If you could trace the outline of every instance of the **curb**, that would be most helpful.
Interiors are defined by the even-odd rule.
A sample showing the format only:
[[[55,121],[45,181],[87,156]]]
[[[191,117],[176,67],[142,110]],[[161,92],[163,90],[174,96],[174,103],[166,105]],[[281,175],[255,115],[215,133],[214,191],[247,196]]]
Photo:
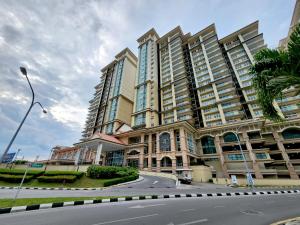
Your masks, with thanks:
[[[0,208],[0,214],[13,213],[17,212],[37,210],[41,209],[54,208],[70,206],[83,205],[94,204],[114,202],[119,202],[136,200],[155,199],[183,198],[188,198],[195,197],[199,198],[204,197],[217,197],[232,196],[230,197],[239,196],[264,195],[289,194],[300,193],[300,190],[287,190],[283,191],[271,191],[249,192],[236,192],[218,193],[196,194],[184,194],[162,195],[157,195],[137,196],[117,198],[113,198],[94,200],[85,200],[65,202],[58,202],[54,203],[40,204],[24,206],[19,206],[7,208]]]
[[[272,225],[286,225],[290,222],[300,222],[300,217],[297,217],[289,219],[276,222],[271,224]]]
[[[20,189],[24,190],[22,189],[31,190],[101,190],[105,189],[104,187],[98,188],[54,188],[38,187],[23,187]],[[0,187],[0,189],[17,189],[20,187],[2,187],[4,186]],[[110,187],[112,187],[111,185]]]
[[[131,181],[114,185],[106,187],[92,188],[55,188],[37,187],[22,187],[21,190],[104,190],[112,187],[116,187],[129,184],[136,183],[141,181],[144,180],[144,177],[140,176],[138,179]],[[17,189],[20,187],[11,187],[1,186],[0,189]]]

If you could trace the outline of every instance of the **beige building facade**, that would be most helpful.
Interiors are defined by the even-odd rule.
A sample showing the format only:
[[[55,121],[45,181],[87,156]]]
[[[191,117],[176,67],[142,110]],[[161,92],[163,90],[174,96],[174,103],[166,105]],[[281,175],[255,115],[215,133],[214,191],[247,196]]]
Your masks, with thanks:
[[[299,106],[300,100],[293,89],[287,90],[283,98],[274,103],[280,114],[285,118],[284,122],[276,123],[265,120],[256,99],[256,95],[252,85],[252,75],[249,71],[250,66],[254,63],[253,56],[261,49],[266,47],[263,36],[259,31],[259,23],[256,21],[220,39],[218,37],[214,23],[193,35],[189,33],[185,34],[179,26],[160,37],[153,28],[148,31],[137,40],[139,45],[138,58],[127,48],[116,56],[114,61],[102,70],[103,75],[100,84],[96,86],[96,94],[91,103],[87,125],[81,141],[74,144],[74,148],[56,149],[51,158],[56,164],[61,158],[63,163],[70,162],[76,164],[91,164],[125,166],[132,166],[143,170],[176,174],[189,173],[199,165],[206,165],[211,169],[214,178],[230,178],[231,174],[242,178],[246,175],[245,163],[254,177],[258,179],[269,178],[284,178],[299,179],[300,171],[300,113]]]

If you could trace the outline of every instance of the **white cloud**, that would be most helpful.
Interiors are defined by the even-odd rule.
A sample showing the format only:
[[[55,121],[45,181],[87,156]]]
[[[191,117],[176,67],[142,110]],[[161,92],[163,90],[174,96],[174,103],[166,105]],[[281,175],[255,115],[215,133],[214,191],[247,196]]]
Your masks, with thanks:
[[[49,108],[49,112],[53,117],[56,121],[60,122],[69,127],[76,130],[77,129],[82,129],[84,124],[86,115],[87,113],[87,109],[79,106],[60,102],[62,103],[52,106]]]

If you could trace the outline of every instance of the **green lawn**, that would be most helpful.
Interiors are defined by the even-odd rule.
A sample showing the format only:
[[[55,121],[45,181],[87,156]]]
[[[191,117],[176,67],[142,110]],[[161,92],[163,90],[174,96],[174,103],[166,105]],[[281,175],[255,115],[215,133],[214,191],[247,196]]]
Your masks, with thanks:
[[[105,181],[117,179],[119,178],[105,179],[92,179],[84,175],[83,177],[77,180],[73,183],[64,183],[66,184],[58,183],[47,183],[39,182],[35,179],[26,183],[23,184],[23,187],[53,187],[60,188],[58,187],[75,188],[86,188],[103,187],[103,182]],[[11,183],[3,181],[0,181],[0,186],[7,186],[12,187],[19,186],[19,184],[17,183]]]
[[[98,196],[100,197],[64,197],[46,198],[23,198],[17,199],[14,205],[12,205],[13,201],[13,199],[0,199],[0,208],[3,208],[15,206],[20,206],[31,205],[47,203],[62,202],[80,200],[92,200],[99,199],[112,198],[116,196],[107,196],[103,197]]]

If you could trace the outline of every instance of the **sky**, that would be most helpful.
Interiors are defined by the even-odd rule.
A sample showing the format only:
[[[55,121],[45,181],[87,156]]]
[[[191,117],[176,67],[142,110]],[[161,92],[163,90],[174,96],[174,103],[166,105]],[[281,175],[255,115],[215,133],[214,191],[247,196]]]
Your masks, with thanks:
[[[38,155],[40,159],[48,159],[51,148],[57,145],[69,146],[79,141],[85,122],[89,104],[94,92],[94,87],[100,80],[100,70],[114,59],[114,56],[128,46],[136,55],[138,45],[136,40],[153,26],[161,37],[179,24],[184,33],[196,33],[210,24],[215,23],[219,39],[252,22],[259,20],[260,32],[264,33],[265,42],[272,48],[276,47],[280,39],[284,38],[287,34],[293,11],[295,0],[165,0],[47,0],[0,0],[0,153],[5,149],[27,110],[31,100],[31,93],[26,80],[19,70],[19,66],[25,66],[36,94],[36,100],[42,103],[47,110],[48,114],[43,114],[38,105],[34,106],[10,150],[11,153],[21,148],[20,157],[27,159],[33,159]]]

